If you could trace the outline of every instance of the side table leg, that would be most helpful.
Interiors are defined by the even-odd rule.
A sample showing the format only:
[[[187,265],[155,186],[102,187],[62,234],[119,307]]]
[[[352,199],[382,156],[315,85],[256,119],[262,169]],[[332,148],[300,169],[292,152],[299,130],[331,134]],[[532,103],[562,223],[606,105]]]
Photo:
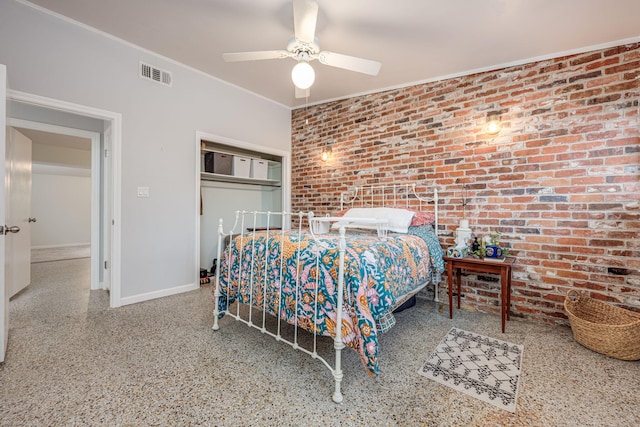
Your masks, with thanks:
[[[507,290],[507,320],[510,320],[511,300],[511,278],[512,272],[511,267],[509,267],[507,273],[507,287],[506,292]]]
[[[501,311],[502,333],[506,332],[505,331],[505,323],[507,315],[507,279],[506,268],[501,268],[501,276],[500,280],[501,284]]]
[[[447,262],[448,290],[448,294],[450,313],[450,319],[452,319],[453,309],[453,282],[452,284],[453,277],[453,273],[452,262],[448,261],[450,262]]]
[[[459,267],[456,271],[457,285],[457,308],[460,309],[461,299],[461,281],[462,283],[461,276],[461,270]]]

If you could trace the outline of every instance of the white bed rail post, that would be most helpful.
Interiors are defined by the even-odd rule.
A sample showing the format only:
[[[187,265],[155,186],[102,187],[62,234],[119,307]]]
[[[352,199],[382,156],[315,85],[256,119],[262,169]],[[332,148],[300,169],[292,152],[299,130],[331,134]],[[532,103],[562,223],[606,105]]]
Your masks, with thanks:
[[[434,226],[435,226],[434,232],[437,239],[439,240],[439,227],[438,220],[439,216],[438,207],[438,192],[437,188],[434,188],[434,206],[435,222]],[[439,283],[434,283],[434,301],[439,303]]]
[[[332,398],[334,402],[339,403],[343,402],[343,396],[341,392],[341,383],[343,376],[341,365],[341,352],[345,345],[342,340],[342,314],[343,306],[344,284],[344,259],[346,247],[345,228],[343,225],[340,230],[339,250],[338,283],[336,306],[336,335],[334,341],[334,347],[336,352],[335,357],[335,368],[332,373],[335,381],[335,390]]]
[[[223,229],[223,219],[219,218],[218,235],[217,258],[217,265],[214,286],[214,309],[213,313],[214,319],[214,323],[212,329],[217,331],[219,328],[218,320],[219,314],[219,300],[220,294],[219,283],[219,279],[221,267],[221,259],[223,239],[224,232]]]

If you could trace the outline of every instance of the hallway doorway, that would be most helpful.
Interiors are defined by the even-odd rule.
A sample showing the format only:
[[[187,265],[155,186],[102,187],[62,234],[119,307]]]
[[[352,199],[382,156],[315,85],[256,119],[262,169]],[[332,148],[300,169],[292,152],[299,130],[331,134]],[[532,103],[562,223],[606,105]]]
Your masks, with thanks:
[[[120,185],[121,180],[120,163],[122,118],[120,114],[87,106],[40,96],[23,92],[8,90],[7,95],[7,125],[29,127],[34,123],[43,127],[35,129],[51,132],[83,137],[91,140],[91,193],[100,195],[92,198],[91,241],[92,278],[93,288],[109,290],[110,308],[120,307],[121,290],[120,285],[121,266],[120,259],[121,248],[120,227],[121,198]],[[25,126],[25,122],[30,122],[30,126]]]
[[[100,161],[100,133],[27,120],[10,118],[7,123],[31,140],[32,150],[32,172],[31,213],[28,226],[31,236],[31,262],[47,261],[87,257],[91,258],[90,289],[101,289],[105,287],[100,280],[101,226],[100,228],[101,182],[102,177]]]

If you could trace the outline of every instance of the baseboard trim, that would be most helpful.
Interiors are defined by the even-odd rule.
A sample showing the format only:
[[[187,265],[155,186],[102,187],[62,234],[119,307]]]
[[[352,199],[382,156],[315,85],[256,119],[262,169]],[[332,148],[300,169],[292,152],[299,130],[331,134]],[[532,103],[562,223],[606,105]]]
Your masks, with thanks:
[[[120,306],[128,305],[151,300],[164,297],[178,294],[198,289],[200,288],[200,283],[193,283],[175,287],[152,292],[141,294],[136,295],[128,297],[120,297]]]
[[[31,246],[31,249],[48,249],[63,248],[81,246],[89,246],[91,245],[90,241],[85,243],[71,243],[69,244],[51,245]]]

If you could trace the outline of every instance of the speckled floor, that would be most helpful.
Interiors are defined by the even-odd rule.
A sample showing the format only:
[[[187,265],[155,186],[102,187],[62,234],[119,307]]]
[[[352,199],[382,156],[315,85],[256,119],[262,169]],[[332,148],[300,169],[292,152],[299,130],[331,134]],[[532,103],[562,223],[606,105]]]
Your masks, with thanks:
[[[397,315],[397,326],[381,338],[380,377],[373,379],[366,374],[356,354],[349,349],[343,352],[345,402],[339,406],[330,400],[333,387],[332,375],[321,363],[231,319],[222,319],[220,331],[211,331],[212,316],[208,285],[193,292],[110,310],[106,291],[89,291],[89,259],[33,264],[33,283],[12,300],[7,362],[0,364],[0,426],[186,426],[190,425],[221,426],[630,426],[640,425],[640,362],[623,362],[594,353],[573,342],[569,328],[515,320],[507,323],[507,334],[500,334],[500,319],[494,315],[457,311],[450,321],[447,307],[421,300],[417,306]],[[515,415],[421,377],[417,371],[428,355],[452,326],[524,345],[523,377]],[[332,354],[332,342],[323,339],[320,352]]]

